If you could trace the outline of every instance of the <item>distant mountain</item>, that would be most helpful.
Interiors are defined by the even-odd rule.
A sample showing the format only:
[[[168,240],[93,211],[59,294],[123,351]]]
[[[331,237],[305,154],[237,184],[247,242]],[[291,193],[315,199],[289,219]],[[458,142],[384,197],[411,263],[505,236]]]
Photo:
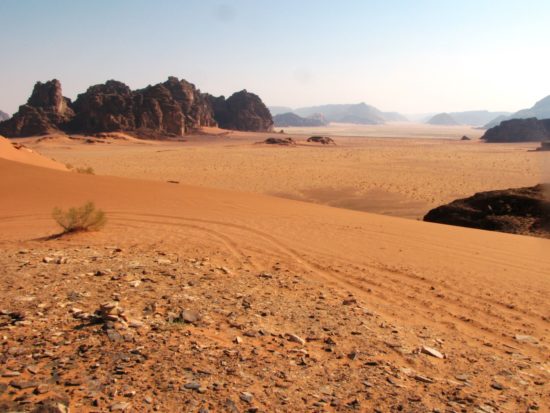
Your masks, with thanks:
[[[3,121],[4,121],[10,118],[10,115],[0,110],[0,122]]]
[[[453,119],[455,119],[458,123],[467,125],[476,126],[482,126],[486,124],[497,117],[510,115],[510,112],[492,112],[485,110],[477,110],[475,111],[453,112],[449,113]]]
[[[459,125],[459,122],[452,116],[448,113],[441,113],[436,115],[435,115],[426,122],[427,123],[433,125],[451,126],[455,125]]]
[[[293,111],[293,109],[289,107],[283,106],[269,106],[268,108],[272,115],[272,116],[276,116],[276,115],[288,113]]]
[[[286,112],[288,113],[278,114],[273,117],[274,125],[276,127],[290,127],[294,126],[301,127],[307,127],[324,126],[328,124],[326,120],[323,116],[319,114],[315,114],[309,117],[305,118],[291,112]]]
[[[528,109],[524,109],[514,113],[504,118],[501,117],[494,119],[485,125],[484,128],[488,129],[498,125],[504,120],[515,119],[526,119],[534,117],[538,119],[550,119],[550,95],[536,102],[534,106]]]
[[[294,110],[293,112],[303,117],[307,117],[317,113],[322,115],[330,122],[346,123],[369,124],[381,124],[392,121],[408,121],[404,116],[394,112],[383,112],[373,106],[362,103],[357,104],[329,104],[325,105],[299,108]]]

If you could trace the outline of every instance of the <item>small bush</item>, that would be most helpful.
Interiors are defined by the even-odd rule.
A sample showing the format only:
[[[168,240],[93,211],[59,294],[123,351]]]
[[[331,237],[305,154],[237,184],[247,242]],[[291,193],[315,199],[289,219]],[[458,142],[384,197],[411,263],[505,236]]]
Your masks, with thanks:
[[[77,174],[78,173],[86,174],[95,175],[94,169],[91,167],[77,167],[76,170]]]
[[[53,211],[52,214],[53,219],[62,227],[65,233],[84,231],[97,231],[104,227],[107,221],[105,214],[102,210],[96,209],[96,208],[93,202],[88,202],[80,207],[75,207],[71,208],[66,211],[56,207]]]

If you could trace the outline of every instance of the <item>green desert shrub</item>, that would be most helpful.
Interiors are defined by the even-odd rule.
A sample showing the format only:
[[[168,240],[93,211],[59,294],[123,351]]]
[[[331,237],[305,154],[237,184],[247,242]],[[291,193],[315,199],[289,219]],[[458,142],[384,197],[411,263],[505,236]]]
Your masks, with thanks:
[[[97,231],[104,227],[107,221],[105,214],[103,211],[96,208],[93,202],[88,202],[80,207],[72,207],[65,211],[57,207],[53,210],[52,215],[54,219],[63,229],[65,233],[69,233],[83,231]]]

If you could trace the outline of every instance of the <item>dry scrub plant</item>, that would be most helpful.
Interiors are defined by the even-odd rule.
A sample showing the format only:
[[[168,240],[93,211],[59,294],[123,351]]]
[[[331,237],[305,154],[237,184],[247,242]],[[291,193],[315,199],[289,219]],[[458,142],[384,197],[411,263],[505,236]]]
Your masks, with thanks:
[[[104,227],[107,221],[105,214],[103,211],[96,208],[93,202],[88,202],[80,207],[74,207],[65,211],[57,207],[53,210],[52,215],[54,219],[63,229],[65,233],[70,233],[82,231],[96,231]]]

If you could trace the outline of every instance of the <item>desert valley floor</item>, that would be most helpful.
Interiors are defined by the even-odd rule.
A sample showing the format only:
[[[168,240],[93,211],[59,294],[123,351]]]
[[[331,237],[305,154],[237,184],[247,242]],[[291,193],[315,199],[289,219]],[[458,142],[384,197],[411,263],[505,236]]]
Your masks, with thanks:
[[[481,131],[466,128],[371,127],[362,139],[341,125],[333,146],[306,145],[303,131],[286,130],[300,143],[294,147],[278,147],[255,143],[273,135],[208,130],[179,142],[140,141],[117,134],[109,138],[53,136],[14,140],[33,150],[17,149],[4,140],[0,141],[0,312],[0,411],[32,411],[47,401],[59,411],[84,412],[124,411],[131,412],[323,412],[346,411],[383,412],[545,412],[550,410],[550,301],[550,240],[418,222],[427,209],[477,191],[535,184],[542,180],[548,154],[534,152],[535,144],[485,144],[478,141]],[[109,222],[102,231],[54,237],[59,230],[50,215],[53,208],[79,205],[90,200],[105,211]],[[64,170],[67,163],[74,168],[93,167],[96,176]],[[473,141],[458,141],[466,133]]]

